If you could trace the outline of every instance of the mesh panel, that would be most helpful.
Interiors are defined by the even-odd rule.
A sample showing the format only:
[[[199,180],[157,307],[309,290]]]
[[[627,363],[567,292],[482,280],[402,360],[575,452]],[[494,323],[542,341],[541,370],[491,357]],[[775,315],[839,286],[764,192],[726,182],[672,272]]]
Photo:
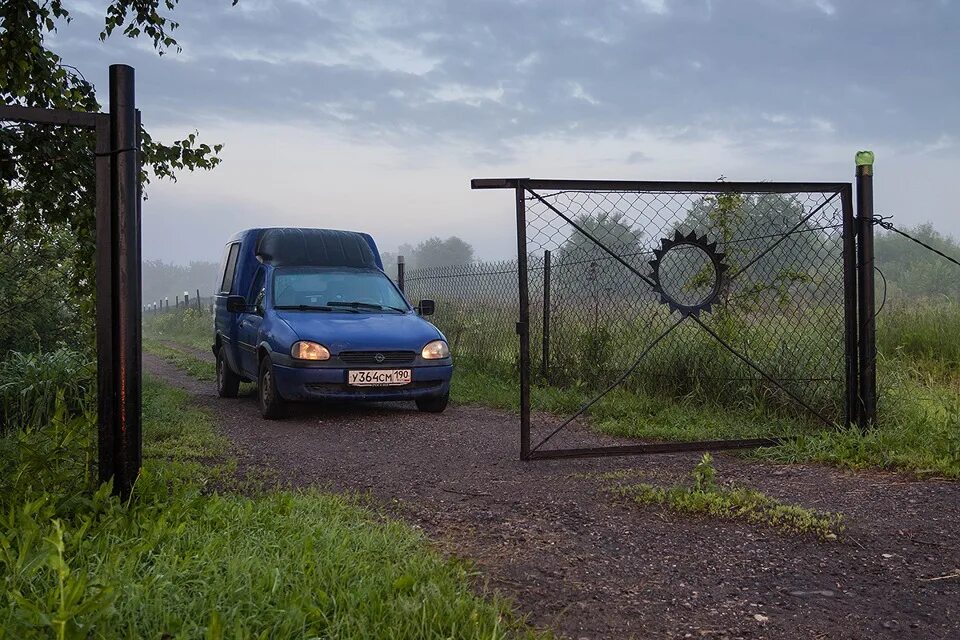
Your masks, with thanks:
[[[534,403],[543,386],[600,392],[631,371],[617,388],[644,397],[656,396],[744,409],[760,406],[793,418],[842,422],[845,411],[845,327],[842,199],[839,192],[754,193],[704,190],[696,191],[535,190],[525,195],[531,357]],[[446,333],[458,360],[511,374],[517,371],[518,349],[514,326],[519,316],[516,262],[476,264],[411,271],[407,278],[407,294],[439,301],[435,322]],[[767,435],[778,427],[759,423],[753,432],[724,433],[719,425],[716,437]],[[544,308],[549,320],[549,337],[544,346]],[[547,262],[550,285],[545,293]]]

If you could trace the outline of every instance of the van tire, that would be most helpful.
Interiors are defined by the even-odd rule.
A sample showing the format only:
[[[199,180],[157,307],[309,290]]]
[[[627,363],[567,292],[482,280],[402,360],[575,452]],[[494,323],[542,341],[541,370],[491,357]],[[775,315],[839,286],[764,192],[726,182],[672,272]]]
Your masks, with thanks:
[[[222,398],[237,398],[239,387],[241,381],[239,376],[231,370],[226,358],[225,347],[221,345],[217,351],[216,358],[216,384],[218,396]]]
[[[435,413],[442,413],[447,407],[449,399],[449,392],[442,394],[444,395],[419,398],[415,400],[418,410],[422,412]]]
[[[280,419],[285,414],[285,403],[276,388],[276,382],[270,356],[264,356],[260,362],[258,381],[258,400],[262,417],[268,420]]]

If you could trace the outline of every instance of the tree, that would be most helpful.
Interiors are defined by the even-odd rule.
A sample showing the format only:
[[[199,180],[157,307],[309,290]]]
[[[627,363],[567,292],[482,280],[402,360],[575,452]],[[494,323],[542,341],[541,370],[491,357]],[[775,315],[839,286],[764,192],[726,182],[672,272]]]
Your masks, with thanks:
[[[57,248],[64,248],[63,233],[71,239],[72,254],[61,258],[62,263],[72,265],[67,276],[73,295],[88,302],[93,289],[93,256],[95,251],[93,132],[65,127],[4,123],[0,131],[0,239],[5,242],[43,243],[45,238],[57,237]],[[46,45],[48,37],[72,19],[62,0],[4,0],[0,5],[0,92],[4,104],[94,112],[101,109],[93,84]],[[112,0],[105,6],[105,25],[100,37],[102,41],[119,29],[127,38],[146,37],[160,55],[179,47],[172,34],[180,25],[169,17],[180,0]],[[219,165],[221,146],[199,142],[195,132],[167,145],[153,139],[146,130],[142,131],[142,151],[145,169],[140,180],[146,185],[150,177],[174,179],[178,170],[211,169]]]
[[[419,268],[458,265],[472,263],[474,255],[474,250],[470,244],[455,236],[451,236],[444,241],[438,237],[433,237],[419,243],[416,248],[410,249],[410,245],[403,245],[400,249],[400,255],[404,255],[410,268]]]

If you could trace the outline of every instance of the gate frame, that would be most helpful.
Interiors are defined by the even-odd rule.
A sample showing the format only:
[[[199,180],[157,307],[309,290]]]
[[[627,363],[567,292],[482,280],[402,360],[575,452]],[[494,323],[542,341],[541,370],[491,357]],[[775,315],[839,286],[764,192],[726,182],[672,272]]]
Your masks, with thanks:
[[[686,181],[562,180],[520,178],[476,178],[471,180],[471,190],[510,189],[515,191],[518,261],[519,317],[516,325],[520,346],[520,459],[525,460],[632,455],[661,453],[755,448],[780,444],[787,439],[782,437],[655,443],[593,447],[578,447],[531,451],[530,427],[531,409],[530,369],[531,365],[529,325],[530,320],[527,251],[526,192],[539,196],[534,190],[581,191],[620,191],[682,193],[819,193],[839,195],[841,200],[844,320],[844,400],[846,425],[863,425],[864,409],[858,390],[863,374],[859,366],[859,354],[864,353],[867,335],[858,336],[858,296],[861,301],[863,317],[873,318],[872,295],[866,301],[858,286],[861,280],[872,282],[872,278],[858,278],[858,265],[864,262],[858,259],[857,225],[864,224],[863,211],[854,219],[852,184],[845,182],[708,182]]]
[[[0,121],[92,129],[95,134],[95,174],[96,284],[95,295],[96,321],[98,436],[98,476],[101,483],[113,481],[113,493],[127,500],[139,474],[142,462],[141,226],[141,194],[140,114],[135,105],[135,70],[128,65],[114,64],[109,67],[109,112],[86,112],[18,106],[0,106]]]

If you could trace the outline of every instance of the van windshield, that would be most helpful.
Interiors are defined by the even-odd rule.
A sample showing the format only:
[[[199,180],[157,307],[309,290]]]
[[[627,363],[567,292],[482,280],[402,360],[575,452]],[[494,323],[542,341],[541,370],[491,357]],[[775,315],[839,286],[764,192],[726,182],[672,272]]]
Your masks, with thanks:
[[[275,308],[327,311],[366,312],[408,312],[410,307],[388,278],[382,272],[366,269],[299,267],[288,267],[275,270],[273,282],[273,303]]]

